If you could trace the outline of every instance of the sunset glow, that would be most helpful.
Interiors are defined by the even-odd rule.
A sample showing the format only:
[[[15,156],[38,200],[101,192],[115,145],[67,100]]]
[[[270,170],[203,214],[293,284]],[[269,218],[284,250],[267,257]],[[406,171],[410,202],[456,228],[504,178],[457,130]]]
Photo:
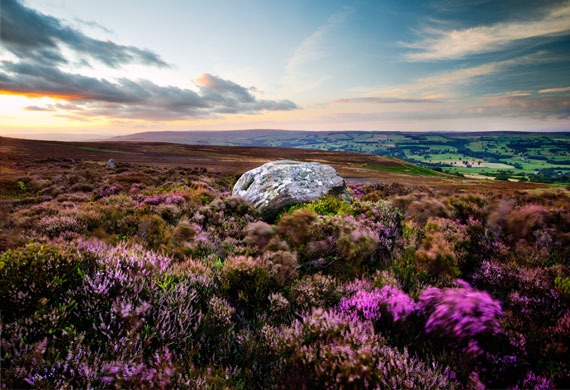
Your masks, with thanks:
[[[312,130],[391,130],[414,131],[493,130],[569,130],[570,116],[570,3],[556,1],[524,4],[484,2],[476,7],[466,2],[448,3],[437,0],[416,3],[384,2],[361,2],[347,7],[340,2],[295,2],[273,5],[251,0],[243,4],[206,4],[199,2],[174,2],[168,7],[145,1],[134,8],[125,3],[26,1],[7,0],[2,2],[2,44],[0,48],[0,135],[35,133],[58,128],[66,132],[103,132],[109,134],[126,134],[144,130],[215,130],[261,128]]]

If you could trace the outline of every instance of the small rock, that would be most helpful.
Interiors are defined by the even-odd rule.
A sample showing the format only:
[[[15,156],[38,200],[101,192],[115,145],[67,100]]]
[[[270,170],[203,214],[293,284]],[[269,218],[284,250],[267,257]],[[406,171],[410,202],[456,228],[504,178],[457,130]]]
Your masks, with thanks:
[[[290,160],[281,160],[268,163],[247,172],[242,175],[233,188],[232,195],[244,197],[261,215],[264,220],[271,221],[283,210],[293,205],[311,202],[320,198],[325,195],[335,196],[345,200],[350,200],[346,187],[345,180],[337,174],[336,170],[328,165],[312,162],[302,162]]]
[[[106,167],[111,169],[116,167],[116,164],[114,160],[113,159],[109,159],[107,163],[106,162]]]

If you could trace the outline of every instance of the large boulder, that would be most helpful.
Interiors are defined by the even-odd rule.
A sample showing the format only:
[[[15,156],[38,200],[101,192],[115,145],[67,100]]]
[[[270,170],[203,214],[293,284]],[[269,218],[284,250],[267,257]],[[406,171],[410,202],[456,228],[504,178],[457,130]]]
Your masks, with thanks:
[[[267,221],[273,221],[282,210],[296,204],[312,202],[325,195],[335,196],[348,201],[350,198],[346,189],[346,184],[344,179],[338,175],[335,169],[328,165],[312,162],[301,162],[289,160],[281,160],[268,163],[243,174],[234,186],[232,195],[244,197],[261,214],[263,219]]]

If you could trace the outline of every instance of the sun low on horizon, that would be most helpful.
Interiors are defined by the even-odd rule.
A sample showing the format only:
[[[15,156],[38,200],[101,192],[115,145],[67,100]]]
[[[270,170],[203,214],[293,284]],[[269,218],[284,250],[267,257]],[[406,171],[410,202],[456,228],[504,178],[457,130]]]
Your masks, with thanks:
[[[570,131],[570,1],[444,1],[307,1],[269,2],[251,0],[236,2],[156,1],[129,1],[1,0],[0,29],[0,136],[50,133],[118,135],[144,131],[261,129],[419,131]]]

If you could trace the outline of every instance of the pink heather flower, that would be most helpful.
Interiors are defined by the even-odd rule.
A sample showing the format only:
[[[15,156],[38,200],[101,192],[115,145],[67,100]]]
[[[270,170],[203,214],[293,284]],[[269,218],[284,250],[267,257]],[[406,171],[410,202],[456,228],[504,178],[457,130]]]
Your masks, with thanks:
[[[473,289],[466,282],[459,280],[458,284],[462,287],[441,289],[435,288],[428,288],[420,295],[419,302],[422,311],[429,316],[425,326],[426,332],[449,336],[459,341],[464,340],[468,342],[466,352],[478,354],[480,350],[475,337],[483,333],[495,333],[499,327],[498,319],[502,314],[500,303],[492,298],[487,292]]]
[[[381,290],[377,288],[373,291],[359,290],[355,294],[348,298],[343,298],[339,304],[339,311],[352,318],[362,317],[368,320],[376,321],[383,315],[390,315],[394,322],[406,319],[408,316],[416,311],[416,303],[405,293],[397,289],[390,286],[384,286]]]

